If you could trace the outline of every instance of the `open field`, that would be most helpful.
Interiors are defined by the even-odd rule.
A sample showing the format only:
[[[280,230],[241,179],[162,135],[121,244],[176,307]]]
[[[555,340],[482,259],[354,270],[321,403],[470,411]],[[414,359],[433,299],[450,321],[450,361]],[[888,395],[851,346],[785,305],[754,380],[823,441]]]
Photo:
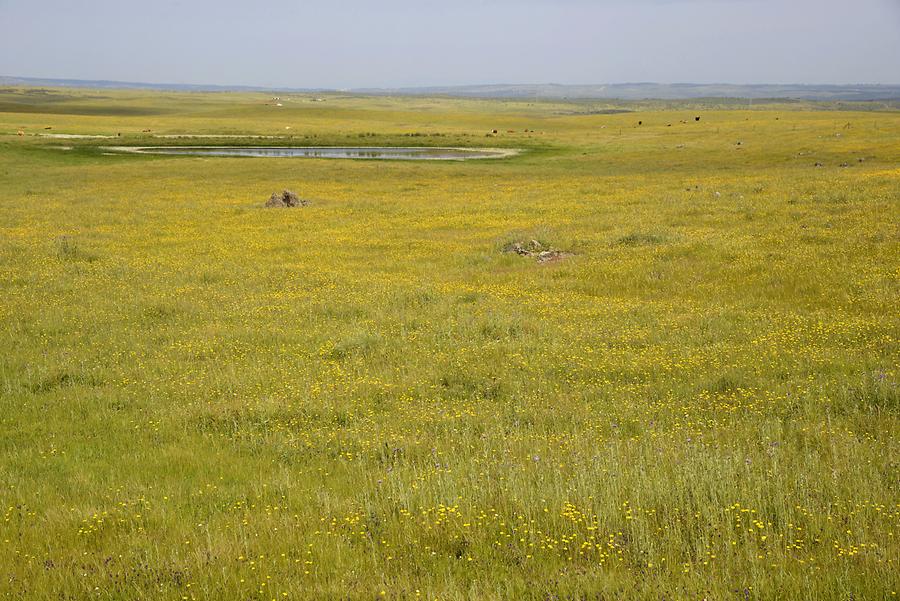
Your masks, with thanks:
[[[442,599],[709,599],[891,599],[900,594],[900,342],[900,112],[813,110],[792,103],[723,111],[697,102],[649,112],[644,105],[397,98],[285,96],[275,108],[267,95],[5,89],[0,96],[0,596],[17,599]],[[485,146],[526,150],[514,158],[466,162],[417,162],[105,155],[103,145],[226,144],[244,144]],[[546,264],[501,251],[507,244],[535,239],[573,255]],[[302,209],[263,209],[269,194],[288,187],[313,201]],[[115,138],[52,138],[41,134],[101,135]]]

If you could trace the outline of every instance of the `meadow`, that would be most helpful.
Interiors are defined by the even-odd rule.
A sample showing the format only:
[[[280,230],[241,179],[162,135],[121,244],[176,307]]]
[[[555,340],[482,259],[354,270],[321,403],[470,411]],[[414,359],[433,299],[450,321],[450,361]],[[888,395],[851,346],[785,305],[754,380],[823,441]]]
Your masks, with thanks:
[[[894,599],[900,591],[900,341],[900,112],[873,107],[779,103],[595,103],[285,95],[215,93],[0,89],[0,595],[13,599],[144,599],[647,600]],[[462,162],[425,162],[108,155],[103,145],[201,144],[482,146],[523,149],[513,158]],[[510,243],[534,240],[570,254],[547,263],[503,251]],[[303,208],[263,209],[270,193],[289,188],[312,202]]]

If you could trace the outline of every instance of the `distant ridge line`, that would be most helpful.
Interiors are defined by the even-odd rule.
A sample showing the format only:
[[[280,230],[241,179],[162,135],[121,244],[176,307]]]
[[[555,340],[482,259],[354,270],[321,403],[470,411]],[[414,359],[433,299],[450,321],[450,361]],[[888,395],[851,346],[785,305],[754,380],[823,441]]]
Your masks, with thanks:
[[[563,100],[684,100],[706,98],[776,99],[827,101],[883,101],[900,100],[900,84],[701,84],[685,83],[663,84],[645,82],[608,84],[504,84],[379,88],[331,89],[202,84],[176,84],[70,79],[64,79],[0,76],[0,86],[29,86],[89,88],[98,89],[138,89],[176,91],[216,92],[347,93],[369,95],[400,96],[443,96],[467,98],[493,98]]]

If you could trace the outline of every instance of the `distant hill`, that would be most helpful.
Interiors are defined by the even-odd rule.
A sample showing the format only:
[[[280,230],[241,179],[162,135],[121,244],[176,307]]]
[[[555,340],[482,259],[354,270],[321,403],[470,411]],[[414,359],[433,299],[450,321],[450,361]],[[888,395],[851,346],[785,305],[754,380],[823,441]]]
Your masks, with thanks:
[[[562,99],[678,100],[706,98],[782,99],[826,101],[876,101],[900,99],[900,85],[802,85],[764,84],[750,85],[728,84],[690,84],[624,83],[599,85],[571,85],[549,84],[518,85],[514,84],[388,89],[369,89],[353,90],[360,93],[402,95],[442,95],[481,98],[499,97],[506,98]]]
[[[327,92],[327,89],[292,89],[257,86],[246,86],[202,84],[149,83],[102,80],[59,79],[0,76],[0,86],[64,87],[98,89],[145,89],[152,90],[214,92],[243,91],[255,91],[259,92],[280,91],[307,92]]]
[[[849,85],[752,84],[702,84],[680,83],[675,84],[637,83],[573,85],[551,84],[510,84],[392,88],[359,88],[348,90],[331,90],[323,88],[291,88],[189,84],[162,84],[97,80],[51,79],[0,76],[0,86],[78,87],[100,89],[136,89],[204,91],[313,92],[346,92],[374,95],[398,95],[445,96],[475,98],[560,99],[678,100],[708,98],[787,99],[822,101],[875,101],[900,100],[900,85],[861,84]]]

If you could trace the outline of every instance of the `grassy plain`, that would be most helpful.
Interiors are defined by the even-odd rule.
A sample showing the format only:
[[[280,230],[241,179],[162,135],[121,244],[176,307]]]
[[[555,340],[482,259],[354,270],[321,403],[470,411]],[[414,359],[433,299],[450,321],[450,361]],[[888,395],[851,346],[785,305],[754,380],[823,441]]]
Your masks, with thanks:
[[[526,102],[284,96],[278,108],[260,94],[195,94],[18,90],[0,92],[0,592],[18,599],[736,599],[889,599],[900,593],[900,405],[898,401],[900,234],[900,112],[808,110],[802,105],[770,105],[746,110],[696,103],[617,114],[589,114],[611,105]],[[522,156],[497,161],[417,162],[122,156],[103,155],[108,139],[57,139],[42,133],[117,135],[114,144],[205,143],[150,135],[195,134],[294,136],[239,143],[488,145],[524,148]],[[536,238],[575,255],[549,265],[500,251],[505,243]],[[269,193],[290,187],[314,202],[304,209],[262,209]]]

